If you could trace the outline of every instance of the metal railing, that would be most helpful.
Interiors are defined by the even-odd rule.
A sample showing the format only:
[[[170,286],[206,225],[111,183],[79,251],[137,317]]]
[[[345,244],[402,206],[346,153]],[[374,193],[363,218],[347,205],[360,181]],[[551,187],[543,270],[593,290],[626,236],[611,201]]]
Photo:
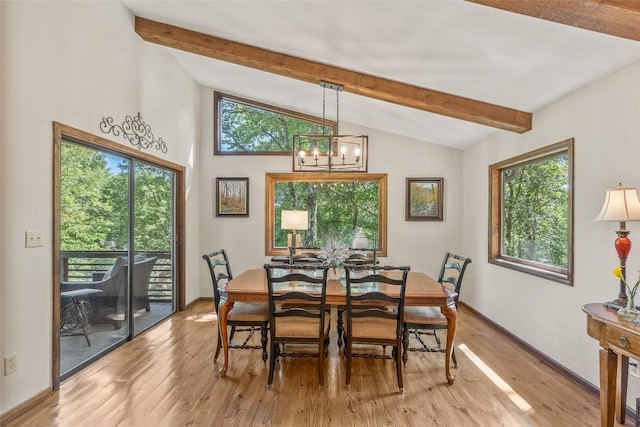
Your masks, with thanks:
[[[67,282],[80,281],[100,281],[115,262],[116,258],[127,255],[127,251],[61,251],[61,281]],[[158,257],[151,273],[149,283],[149,299],[153,302],[164,302],[172,300],[173,292],[173,269],[171,253],[150,251],[145,253],[147,257]]]

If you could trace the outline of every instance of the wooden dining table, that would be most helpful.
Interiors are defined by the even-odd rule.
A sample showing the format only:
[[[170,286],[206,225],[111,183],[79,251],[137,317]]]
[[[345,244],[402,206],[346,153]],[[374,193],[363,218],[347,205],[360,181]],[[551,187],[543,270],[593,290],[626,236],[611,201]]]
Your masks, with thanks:
[[[426,274],[420,272],[410,271],[408,275],[405,294],[405,306],[435,306],[440,307],[442,313],[447,319],[447,333],[445,370],[448,383],[453,385],[454,379],[450,371],[451,359],[457,324],[457,311],[454,298],[457,294]],[[254,268],[246,271],[229,281],[226,288],[226,302],[220,304],[218,313],[221,337],[223,345],[224,363],[220,371],[220,376],[225,376],[228,368],[228,338],[227,317],[235,302],[268,302],[268,290],[266,273],[264,268]],[[327,285],[326,304],[335,305],[346,305],[346,291],[345,278],[340,280],[330,280]]]

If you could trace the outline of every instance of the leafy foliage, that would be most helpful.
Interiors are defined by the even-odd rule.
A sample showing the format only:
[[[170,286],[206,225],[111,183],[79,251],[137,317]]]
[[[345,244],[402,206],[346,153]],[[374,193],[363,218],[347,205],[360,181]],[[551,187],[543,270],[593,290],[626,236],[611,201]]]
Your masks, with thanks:
[[[349,247],[359,228],[363,228],[370,242],[376,242],[378,229],[378,184],[373,182],[277,182],[275,186],[275,246],[285,247],[287,243],[287,237],[288,231],[280,229],[281,211],[290,209],[305,210],[309,212],[309,230],[303,234],[303,245],[309,247],[322,247],[329,236],[340,236]]]
[[[129,219],[129,162],[124,158],[114,167],[109,167],[106,154],[72,142],[64,141],[61,148],[62,158],[61,181],[61,250],[126,250],[128,245]],[[172,243],[172,225],[173,189],[172,174],[161,169],[134,161],[135,173],[134,186],[135,190],[134,229],[136,251],[169,251]]]
[[[534,261],[563,268],[568,268],[568,228],[569,224],[568,173],[568,157],[566,153],[533,162],[502,170],[503,216],[503,253],[508,256]]]
[[[304,134],[322,134],[322,125],[318,123],[296,117],[246,104],[232,101],[223,98],[220,102],[220,123],[221,147],[223,151],[291,151],[293,144],[293,136]],[[333,132],[331,126],[325,126],[325,134],[329,135]]]

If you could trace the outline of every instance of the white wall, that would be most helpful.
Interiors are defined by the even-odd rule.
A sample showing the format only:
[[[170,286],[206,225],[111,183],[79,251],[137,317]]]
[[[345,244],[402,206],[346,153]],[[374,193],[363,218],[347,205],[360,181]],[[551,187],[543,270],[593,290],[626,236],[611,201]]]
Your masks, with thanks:
[[[0,173],[1,206],[0,211],[0,257],[3,269],[0,273],[0,286],[2,290],[0,336],[1,357],[17,354],[17,371],[8,376],[0,376],[0,412],[4,412],[33,396],[51,387],[52,333],[52,187],[53,148],[52,122],[57,121],[126,145],[124,139],[100,133],[99,124],[102,117],[110,116],[120,123],[125,116],[140,113],[156,135],[168,143],[168,153],[164,155],[154,150],[152,154],[187,167],[187,231],[186,264],[187,302],[198,297],[198,218],[199,194],[196,164],[198,129],[198,87],[166,50],[142,41],[134,32],[134,18],[119,1],[93,2],[63,1],[49,2],[1,1],[0,5],[2,65],[1,69],[2,115]],[[45,244],[43,248],[24,249],[24,230],[42,230]]]
[[[369,138],[369,173],[388,173],[388,254],[383,263],[410,265],[413,269],[437,275],[446,250],[457,251],[461,249],[462,151],[340,122],[341,134],[367,134]],[[200,218],[201,254],[224,247],[228,252],[233,271],[236,275],[249,268],[260,267],[271,258],[265,255],[265,174],[271,172],[291,172],[291,158],[287,156],[213,156],[213,93],[211,89],[201,88],[201,146],[200,163],[201,201]],[[444,177],[445,202],[444,209],[444,221],[405,222],[405,181],[406,177]],[[225,218],[215,217],[215,177],[249,177],[250,187],[250,218]],[[202,296],[212,296],[213,292],[205,263],[201,261],[200,272],[200,290]],[[251,94],[236,94],[249,99]]]
[[[463,184],[464,194],[463,235],[464,253],[475,260],[467,272],[462,300],[553,359],[592,383],[598,386],[598,343],[586,334],[586,317],[581,308],[585,303],[610,301],[618,295],[619,282],[610,271],[619,263],[613,244],[620,224],[593,221],[601,208],[607,189],[614,189],[620,181],[626,186],[640,187],[640,62],[636,62],[534,113],[533,129],[522,135],[500,132],[464,152]],[[487,263],[488,191],[488,168],[490,164],[567,139],[575,137],[574,234],[575,275],[573,287],[567,286]],[[629,279],[635,281],[640,267],[640,239],[626,263]],[[631,378],[628,405],[635,407],[633,399],[640,393],[640,381]],[[626,227],[631,230],[631,240],[640,238],[640,223],[629,222]]]

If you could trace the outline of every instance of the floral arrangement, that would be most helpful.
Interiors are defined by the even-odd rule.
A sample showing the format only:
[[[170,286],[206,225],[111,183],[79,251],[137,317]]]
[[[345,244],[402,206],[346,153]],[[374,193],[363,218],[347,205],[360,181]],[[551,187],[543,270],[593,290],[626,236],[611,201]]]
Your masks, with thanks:
[[[333,234],[329,234],[326,238],[320,252],[319,257],[325,261],[329,267],[334,269],[343,267],[344,263],[349,256],[349,249],[346,243],[341,239]]]
[[[628,285],[622,272],[622,266],[618,266],[612,270],[613,274],[619,278],[625,285],[629,294],[627,298],[631,301],[635,301],[635,296],[637,292],[638,287],[640,284],[640,276],[638,279],[632,289],[629,285]]]

